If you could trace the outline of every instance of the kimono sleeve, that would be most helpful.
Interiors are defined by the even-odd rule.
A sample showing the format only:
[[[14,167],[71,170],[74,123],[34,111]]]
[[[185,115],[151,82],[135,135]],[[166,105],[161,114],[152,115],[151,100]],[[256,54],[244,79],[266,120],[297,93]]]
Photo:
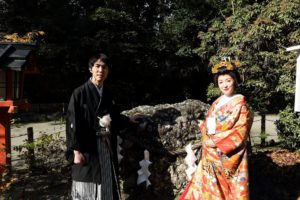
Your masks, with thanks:
[[[70,99],[70,100],[67,111],[66,120],[66,140],[67,150],[66,154],[67,160],[72,161],[73,154],[73,150],[79,150],[79,145],[77,136],[76,131],[76,124],[78,120],[77,119],[78,111],[79,113],[78,103],[76,100],[74,93],[73,93]]]
[[[199,127],[200,133],[203,134],[207,133],[207,117],[211,115],[212,111],[214,107],[214,103],[213,105],[211,105],[207,113],[207,116],[205,120],[203,122]]]
[[[221,133],[211,136],[211,138],[217,147],[218,148],[225,154],[229,154],[230,153],[236,149],[246,144],[247,138],[252,124],[253,118],[251,111],[245,106],[247,105],[243,105],[238,116],[238,119],[232,128]]]

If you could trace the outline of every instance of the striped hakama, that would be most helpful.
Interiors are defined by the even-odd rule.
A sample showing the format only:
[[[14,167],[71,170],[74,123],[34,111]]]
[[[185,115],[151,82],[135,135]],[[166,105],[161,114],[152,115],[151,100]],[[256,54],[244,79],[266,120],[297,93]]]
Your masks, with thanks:
[[[73,200],[101,200],[101,185],[96,183],[88,182],[84,182],[74,181],[72,182],[72,186],[71,195]]]

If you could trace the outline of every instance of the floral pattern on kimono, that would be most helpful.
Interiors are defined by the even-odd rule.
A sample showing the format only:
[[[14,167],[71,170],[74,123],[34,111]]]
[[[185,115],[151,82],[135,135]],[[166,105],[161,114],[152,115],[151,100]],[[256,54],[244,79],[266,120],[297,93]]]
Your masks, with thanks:
[[[204,122],[200,127],[202,135],[202,158],[198,165],[193,177],[179,198],[179,200],[249,200],[249,184],[248,169],[247,140],[253,120],[253,116],[246,104],[245,97],[241,95],[235,95],[230,101],[218,107],[217,105],[222,97],[219,97],[211,106],[207,114],[206,120]],[[207,134],[207,120],[214,115],[216,121],[215,134]],[[215,148],[204,145],[209,138],[213,141],[216,147]]]

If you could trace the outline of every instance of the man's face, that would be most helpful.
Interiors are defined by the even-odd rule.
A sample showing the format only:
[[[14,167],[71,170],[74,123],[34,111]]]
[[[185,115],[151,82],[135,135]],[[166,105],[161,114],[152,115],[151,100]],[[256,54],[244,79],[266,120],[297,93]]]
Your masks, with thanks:
[[[102,85],[105,79],[107,78],[109,70],[108,71],[108,67],[102,60],[98,59],[94,64],[90,71],[92,74],[92,80],[99,85]]]

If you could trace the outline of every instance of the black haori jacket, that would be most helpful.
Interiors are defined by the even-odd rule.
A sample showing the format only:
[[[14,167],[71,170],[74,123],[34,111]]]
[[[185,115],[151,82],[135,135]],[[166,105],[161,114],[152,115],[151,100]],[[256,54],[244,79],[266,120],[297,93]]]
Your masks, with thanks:
[[[67,160],[73,163],[74,156],[73,154],[73,150],[78,150],[83,153],[86,159],[86,164],[82,166],[74,164],[72,166],[72,179],[76,181],[88,182],[101,183],[101,179],[98,153],[97,152],[97,140],[96,131],[98,127],[99,120],[96,116],[101,117],[109,113],[112,119],[111,124],[111,145],[113,152],[113,160],[116,171],[118,169],[117,152],[117,134],[119,134],[121,129],[125,128],[129,123],[129,118],[119,113],[116,109],[114,105],[110,94],[106,87],[103,88],[102,99],[100,96],[94,84],[89,79],[88,81],[76,89],[71,96],[68,108],[66,122],[66,132],[67,150],[66,154]]]

